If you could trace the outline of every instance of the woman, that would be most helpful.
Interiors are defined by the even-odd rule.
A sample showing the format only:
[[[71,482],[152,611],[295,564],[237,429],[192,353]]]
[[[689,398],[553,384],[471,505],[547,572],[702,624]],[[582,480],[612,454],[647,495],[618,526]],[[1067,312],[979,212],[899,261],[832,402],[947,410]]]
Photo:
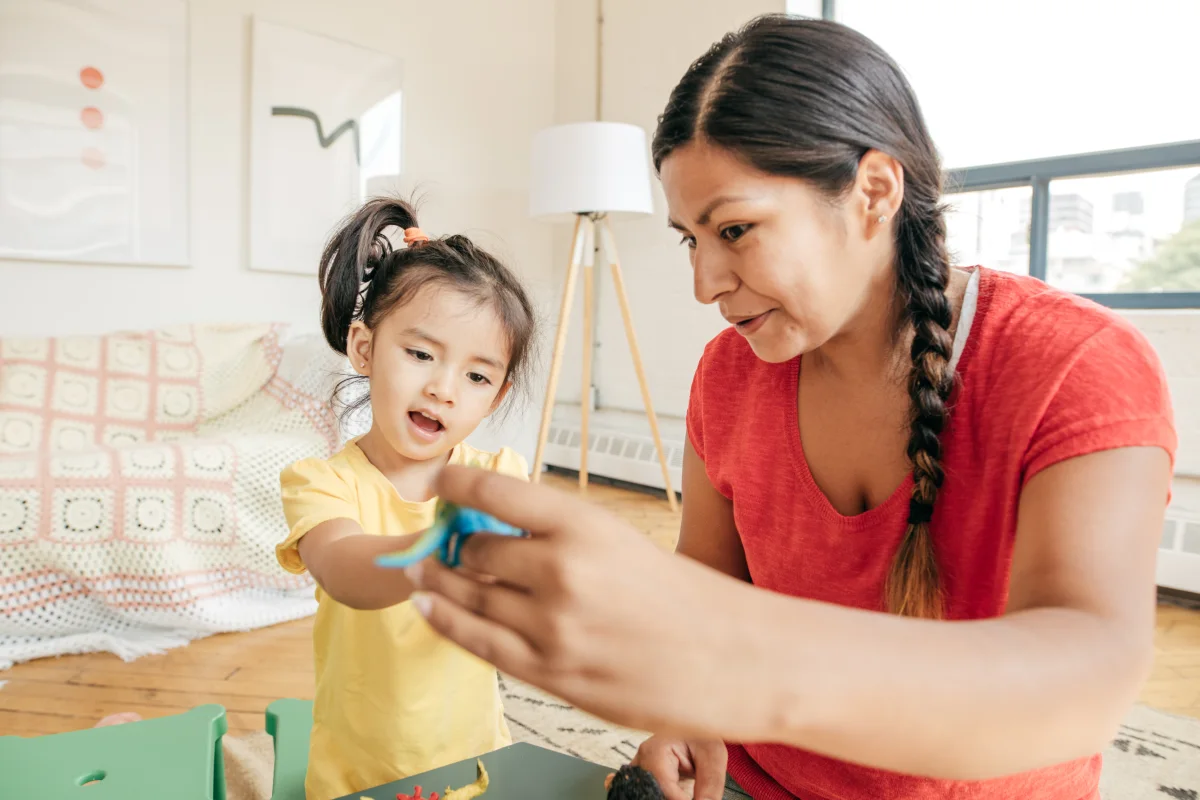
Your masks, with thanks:
[[[1150,347],[1116,314],[1027,278],[948,266],[938,158],[911,90],[897,66],[867,38],[837,24],[771,16],[723,39],[691,66],[672,94],[655,135],[654,152],[672,222],[690,251],[697,300],[717,305],[733,326],[710,343],[696,373],[688,414],[680,559],[659,553],[627,526],[579,500],[492,476],[446,471],[439,493],[531,529],[531,541],[476,536],[465,550],[466,574],[428,563],[416,576],[420,604],[434,628],[497,666],[612,720],[656,732],[637,755],[673,798],[687,797],[679,780],[694,775],[696,798],[720,798],[726,772],[755,798],[1097,798],[1101,750],[1137,694],[1152,657],[1155,557],[1176,446],[1165,379]]]

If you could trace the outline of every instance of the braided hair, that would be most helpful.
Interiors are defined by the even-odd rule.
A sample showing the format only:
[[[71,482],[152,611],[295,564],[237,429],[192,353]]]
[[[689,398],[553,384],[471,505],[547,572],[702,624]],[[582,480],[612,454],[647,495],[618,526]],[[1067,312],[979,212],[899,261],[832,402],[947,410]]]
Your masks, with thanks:
[[[912,403],[907,454],[912,466],[913,486],[905,532],[891,567],[883,598],[886,609],[901,615],[936,618],[943,614],[940,580],[930,527],[943,473],[940,436],[948,420],[947,404],[955,381],[950,367],[952,311],[946,293],[951,270],[946,249],[941,165],[911,86],[893,60],[866,36],[838,23],[768,14],[725,36],[693,63],[673,91],[658,124],[652,147],[656,170],[673,151],[698,138],[729,151],[767,174],[802,179],[832,197],[842,197],[854,183],[861,158],[872,149],[894,156],[904,166],[904,198],[895,220],[897,298],[902,302],[901,324],[913,332],[908,392]]]
[[[338,353],[346,355],[350,328],[357,321],[374,330],[390,312],[410,301],[426,284],[442,284],[472,297],[482,306],[492,307],[508,336],[509,360],[505,379],[519,391],[527,389],[535,337],[535,310],[518,277],[501,262],[462,234],[430,239],[422,235],[407,248],[394,248],[388,232],[418,228],[416,212],[410,202],[381,196],[370,200],[345,220],[323,248],[318,276],[322,294],[321,321],[325,340]],[[369,395],[363,393],[344,405],[343,415],[352,415],[370,402]],[[347,388],[367,378],[355,375],[344,379],[334,391],[335,399],[342,398]]]

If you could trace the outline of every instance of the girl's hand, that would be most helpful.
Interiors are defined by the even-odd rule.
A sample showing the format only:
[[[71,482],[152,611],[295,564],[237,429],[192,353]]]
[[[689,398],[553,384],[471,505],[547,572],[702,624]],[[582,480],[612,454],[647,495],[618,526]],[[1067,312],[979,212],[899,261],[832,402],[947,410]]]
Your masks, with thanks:
[[[619,724],[650,731],[709,738],[736,737],[740,719],[756,726],[744,732],[762,732],[757,723],[773,715],[740,698],[737,683],[723,668],[732,662],[744,665],[767,657],[739,639],[746,619],[756,618],[748,606],[759,594],[745,584],[655,547],[646,536],[596,506],[558,491],[480,470],[450,467],[443,472],[436,491],[445,500],[483,511],[532,532],[528,539],[479,534],[471,537],[462,550],[463,569],[451,570],[431,558],[409,569],[409,577],[418,589],[413,601],[437,631],[510,675],[540,687],[584,709]]]
[[[725,744],[718,740],[695,740],[689,741],[656,736],[645,741],[640,747],[632,763],[645,769],[655,777],[667,800],[721,800],[724,792],[728,755]],[[679,782],[694,778],[694,790],[690,793]]]

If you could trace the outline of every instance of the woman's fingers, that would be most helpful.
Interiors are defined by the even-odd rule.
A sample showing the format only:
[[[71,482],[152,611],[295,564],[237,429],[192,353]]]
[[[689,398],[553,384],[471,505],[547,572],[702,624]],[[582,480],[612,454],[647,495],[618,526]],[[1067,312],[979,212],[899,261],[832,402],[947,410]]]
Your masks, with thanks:
[[[444,598],[462,610],[514,632],[520,638],[529,641],[530,628],[537,624],[536,606],[529,595],[502,583],[484,582],[471,577],[462,571],[449,569],[432,558],[405,569],[406,575],[419,591]]]
[[[536,536],[561,533],[563,523],[572,521],[582,512],[589,508],[585,502],[552,488],[485,470],[449,465],[440,474],[436,483],[436,494],[444,500],[488,513],[503,521],[529,531]]]
[[[552,573],[550,562],[554,555],[551,544],[545,541],[525,539],[508,536],[480,533],[470,536],[462,546],[459,553],[461,566],[471,572],[492,577],[514,588],[527,591],[535,587],[544,587]]]
[[[691,743],[695,775],[694,796],[695,800],[721,800],[724,794],[728,755],[724,743],[720,742]]]
[[[631,763],[648,771],[654,776],[667,800],[691,800],[692,795],[680,786],[680,780],[688,775],[687,771],[681,769],[680,755],[673,746],[659,746],[658,739],[651,739],[640,748]]]
[[[531,681],[536,664],[536,657],[529,643],[520,635],[508,628],[474,614],[442,595],[419,592],[412,596],[413,604],[433,629],[471,653],[517,679]]]

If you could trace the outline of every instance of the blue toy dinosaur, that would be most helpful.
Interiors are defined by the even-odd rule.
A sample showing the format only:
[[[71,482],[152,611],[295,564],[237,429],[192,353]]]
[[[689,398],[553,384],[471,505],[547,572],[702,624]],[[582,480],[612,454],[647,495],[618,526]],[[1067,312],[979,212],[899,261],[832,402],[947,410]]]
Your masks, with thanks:
[[[462,546],[471,535],[482,533],[524,537],[530,535],[526,531],[504,523],[483,512],[439,500],[433,524],[406,550],[379,556],[375,559],[376,564],[384,567],[403,568],[436,554],[443,563],[452,568],[460,566],[460,554]]]

